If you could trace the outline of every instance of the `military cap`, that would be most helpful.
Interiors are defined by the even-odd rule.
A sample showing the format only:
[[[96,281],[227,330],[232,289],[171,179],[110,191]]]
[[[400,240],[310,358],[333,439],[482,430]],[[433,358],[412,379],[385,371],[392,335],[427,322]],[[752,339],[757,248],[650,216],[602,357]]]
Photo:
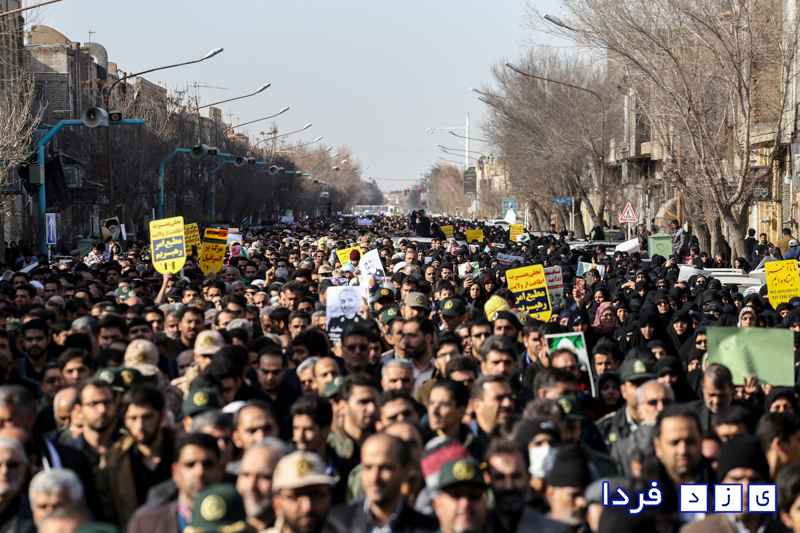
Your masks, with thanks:
[[[394,320],[402,318],[399,309],[395,307],[391,307],[382,311],[380,317],[381,323],[386,326]]]
[[[586,417],[582,413],[582,409],[576,398],[566,396],[558,399],[557,402],[565,413],[567,420],[584,420]]]
[[[621,365],[618,372],[622,382],[635,381],[646,379],[656,379],[657,376],[654,371],[651,364],[647,361],[639,359],[627,359]]]
[[[322,395],[326,398],[330,398],[336,395],[340,392],[342,384],[344,378],[342,376],[338,376],[326,384]]]
[[[126,389],[124,380],[119,369],[111,367],[105,367],[97,370],[94,377],[109,384],[109,385],[113,391],[121,393]]]
[[[317,454],[303,451],[296,451],[282,458],[276,465],[273,475],[273,492],[277,492],[283,489],[294,489],[317,485],[333,485],[337,479],[326,473],[327,465]]]
[[[243,500],[233,484],[214,484],[198,492],[194,500],[194,509],[192,515],[192,524],[184,529],[184,533],[240,533],[248,530],[247,517]]]
[[[142,373],[138,369],[126,367],[122,367],[117,369],[117,370],[122,378],[125,388],[128,389],[141,384],[145,381]]]
[[[217,395],[213,389],[207,388],[199,388],[190,392],[183,403],[183,412],[185,416],[193,416],[207,411],[218,410],[222,408]]]
[[[442,315],[451,317],[460,316],[467,312],[464,300],[460,298],[445,298],[441,304],[441,311]]]
[[[426,310],[430,310],[430,305],[429,305],[427,297],[423,294],[419,292],[409,292],[404,301],[405,306],[422,308]]]
[[[438,489],[441,490],[454,485],[464,483],[484,487],[486,486],[481,467],[477,460],[471,457],[467,457],[446,463],[442,466],[439,476]]]

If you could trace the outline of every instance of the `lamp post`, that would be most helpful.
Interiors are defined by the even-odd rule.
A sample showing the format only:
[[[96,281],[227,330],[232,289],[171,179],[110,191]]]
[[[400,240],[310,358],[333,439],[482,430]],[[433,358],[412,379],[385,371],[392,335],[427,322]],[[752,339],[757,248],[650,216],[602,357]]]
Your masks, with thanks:
[[[255,92],[248,94],[224,100],[201,106],[195,108],[195,111],[220,104],[238,100],[254,96],[262,92],[271,86],[271,83],[267,83],[258,88]],[[283,112],[289,108],[287,107],[277,114],[279,114]]]
[[[39,166],[39,184],[37,193],[39,217],[39,241],[41,254],[47,249],[46,227],[46,202],[45,179],[45,165],[44,148],[61,128],[65,126],[81,126],[86,124],[81,120],[61,120],[50,129],[37,143],[37,163]],[[126,119],[113,123],[115,125],[122,125],[145,124],[145,119]]]
[[[230,126],[222,133],[224,134],[236,128],[247,125],[264,120],[270,119],[282,114],[290,109],[288,106],[283,108],[277,113],[269,116],[239,124],[235,126]]]
[[[212,50],[203,57],[196,60],[165,66],[155,68],[121,77],[114,81],[108,90],[105,95],[105,110],[109,111],[109,104],[110,96],[116,85],[127,78],[139,76],[153,72],[202,62],[215,56],[222,52],[224,49],[220,47]],[[114,213],[113,188],[111,154],[111,145],[110,128],[107,128],[107,168],[108,182],[109,212],[111,217]]]
[[[187,149],[177,148],[159,163],[159,191],[158,196],[157,219],[163,219],[164,188],[165,176],[164,178],[166,164],[178,154],[190,154],[193,150]],[[225,153],[217,153],[216,156],[228,158],[232,157],[231,154]]]
[[[600,189],[604,184],[605,145],[604,143],[605,133],[605,111],[602,99],[597,93],[589,89],[564,82],[559,81],[530,74],[523,71],[517,66],[507,61],[505,65],[512,70],[527,77],[561,85],[586,92],[594,96],[600,104],[601,108],[601,146],[600,169]],[[567,27],[561,23],[562,26]]]

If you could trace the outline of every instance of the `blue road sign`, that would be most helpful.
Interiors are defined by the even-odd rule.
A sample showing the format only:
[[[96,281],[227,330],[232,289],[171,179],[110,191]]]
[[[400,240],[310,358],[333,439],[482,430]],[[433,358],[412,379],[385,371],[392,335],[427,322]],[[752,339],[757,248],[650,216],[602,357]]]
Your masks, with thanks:
[[[46,213],[46,245],[56,245],[57,241],[56,226],[56,213]]]
[[[568,206],[572,206],[573,205],[573,201],[572,197],[554,197],[552,203],[552,205]]]

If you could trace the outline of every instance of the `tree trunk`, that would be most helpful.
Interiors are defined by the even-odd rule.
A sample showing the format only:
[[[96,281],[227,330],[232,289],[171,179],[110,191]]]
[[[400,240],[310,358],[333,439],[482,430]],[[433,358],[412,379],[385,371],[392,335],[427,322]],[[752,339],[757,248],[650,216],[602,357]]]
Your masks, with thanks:
[[[710,232],[708,226],[704,223],[694,223],[695,229],[695,234],[698,239],[699,245],[701,250],[707,251],[711,250],[711,237]]]

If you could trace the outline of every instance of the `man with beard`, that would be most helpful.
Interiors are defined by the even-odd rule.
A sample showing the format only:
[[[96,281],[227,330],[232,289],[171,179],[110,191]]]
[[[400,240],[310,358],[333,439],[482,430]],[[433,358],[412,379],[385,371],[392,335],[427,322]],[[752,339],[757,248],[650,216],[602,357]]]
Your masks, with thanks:
[[[172,533],[182,531],[192,523],[194,501],[198,492],[211,485],[222,482],[223,470],[220,460],[220,451],[215,439],[209,435],[201,434],[188,434],[179,441],[176,449],[177,459],[171,466],[171,475],[177,489],[165,496],[160,497],[138,509],[129,522],[127,528],[127,533]]]
[[[29,465],[27,456],[22,445],[17,440],[7,437],[0,437],[0,463],[7,465],[0,473],[0,531],[27,533],[33,533],[37,530],[33,520],[29,501],[22,491]],[[15,468],[10,467],[15,462],[19,466]]]
[[[160,391],[150,385],[139,385],[128,390],[123,397],[121,411],[125,426],[129,433],[113,444],[106,454],[101,457],[97,485],[105,520],[120,527],[124,527],[139,506],[145,502],[147,493],[150,488],[172,477],[170,466],[173,458],[173,444],[170,431],[162,427],[165,404],[164,398]],[[212,440],[217,451],[216,440]]]
[[[549,484],[545,491],[545,495],[550,505],[550,517],[569,526],[573,532],[577,532],[585,519],[588,506],[584,493],[586,488],[592,480],[588,462],[584,451],[578,446],[565,446],[558,451],[548,479]]]
[[[401,492],[401,487],[412,473],[412,462],[409,447],[404,441],[396,437],[384,434],[378,434],[370,437],[365,441],[361,451],[361,480],[365,496],[333,508],[331,514],[353,531],[369,531],[373,528],[420,533],[433,532],[439,528],[436,519],[421,514],[407,504]]]
[[[445,463],[441,468],[437,487],[438,491],[433,499],[433,507],[440,524],[440,532],[445,533],[478,533],[486,530],[487,525],[491,519],[485,494],[486,485],[481,467],[477,460],[471,457]]]
[[[49,328],[47,322],[41,319],[35,319],[24,323],[21,329],[22,335],[22,346],[26,356],[18,363],[18,370],[21,376],[37,382],[41,381],[44,371],[44,365],[50,360],[54,361],[56,360],[48,356]]]
[[[86,380],[80,383],[76,391],[77,409],[84,419],[83,433],[78,437],[66,443],[82,452],[88,460],[92,468],[93,477],[97,477],[99,470],[100,458],[121,435],[117,428],[117,406],[114,393],[107,381],[95,378]],[[107,368],[104,372],[111,372]]]
[[[490,445],[486,453],[491,488],[494,496],[494,517],[493,529],[494,533],[508,533],[536,531],[542,533],[569,533],[568,526],[547,518],[526,506],[526,495],[530,477],[528,459],[520,446],[509,440],[495,440]]]
[[[194,348],[195,341],[200,332],[205,328],[203,311],[195,307],[188,307],[179,314],[178,331],[177,337],[172,340],[169,345],[169,356],[173,359],[177,359],[181,352]]]
[[[484,375],[471,386],[471,400],[476,420],[472,423],[477,435],[487,443],[491,438],[496,436],[502,426],[514,415],[514,403],[511,386],[505,376],[498,375]]]
[[[379,382],[373,377],[366,374],[352,374],[343,380],[340,391],[340,398],[337,408],[337,413],[343,413],[344,419],[340,430],[331,432],[327,438],[327,442],[339,456],[347,459],[360,456],[360,448],[363,443],[374,431],[374,423],[376,418],[375,403],[380,392]]]
[[[414,365],[414,391],[426,381],[432,378],[436,368],[434,363],[432,346],[436,340],[436,334],[433,322],[423,317],[415,316],[406,321],[402,329],[402,346],[407,358],[411,359]]]
[[[328,515],[332,500],[331,487],[336,480],[327,474],[325,464],[319,456],[313,453],[298,451],[282,458],[277,464],[273,478],[273,506],[277,518],[274,527],[266,531],[270,533],[343,533],[347,531],[344,525]]]
[[[272,505],[273,489],[273,476],[277,463],[287,452],[288,448],[283,442],[273,438],[267,438],[248,449],[242,458],[240,465],[240,472],[237,478],[236,485],[237,490],[242,497],[247,515],[247,522],[258,531],[262,531],[272,526],[275,520],[275,513]]]

